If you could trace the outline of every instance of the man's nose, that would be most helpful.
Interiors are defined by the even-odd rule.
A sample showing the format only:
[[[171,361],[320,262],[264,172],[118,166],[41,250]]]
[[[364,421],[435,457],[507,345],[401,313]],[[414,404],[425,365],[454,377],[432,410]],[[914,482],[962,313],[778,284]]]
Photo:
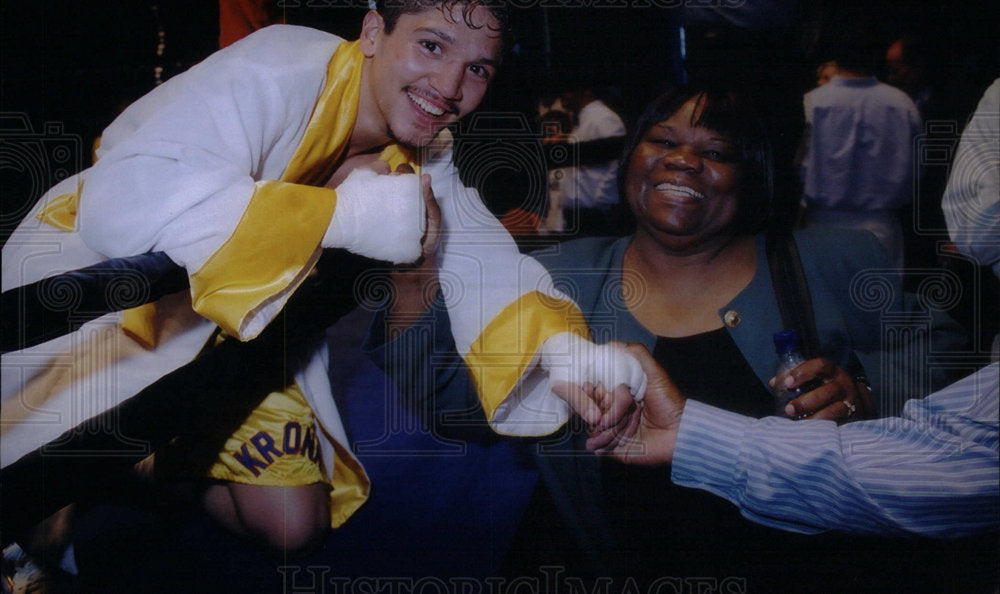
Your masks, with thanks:
[[[462,97],[462,84],[464,79],[465,69],[464,65],[459,63],[449,63],[443,65],[435,74],[431,80],[435,91],[440,94],[443,99],[456,102],[461,101]]]

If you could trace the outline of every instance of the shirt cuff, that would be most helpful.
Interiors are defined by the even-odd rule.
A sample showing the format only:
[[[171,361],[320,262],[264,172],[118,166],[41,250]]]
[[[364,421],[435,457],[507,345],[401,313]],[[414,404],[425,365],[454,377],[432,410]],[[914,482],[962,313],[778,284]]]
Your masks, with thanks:
[[[705,489],[731,500],[731,494],[736,489],[739,457],[744,434],[754,419],[719,409],[695,400],[688,400],[685,406],[675,446],[671,477],[673,482],[683,486]]]

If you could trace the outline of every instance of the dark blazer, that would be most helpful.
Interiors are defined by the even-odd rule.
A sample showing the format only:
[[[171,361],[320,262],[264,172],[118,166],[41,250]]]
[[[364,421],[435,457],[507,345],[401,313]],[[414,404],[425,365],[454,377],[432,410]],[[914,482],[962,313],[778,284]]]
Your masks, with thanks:
[[[806,229],[795,234],[812,299],[822,355],[846,367],[853,353],[864,367],[883,415],[899,415],[904,401],[943,387],[958,377],[951,374],[940,356],[952,353],[964,343],[963,331],[953,320],[933,307],[934,298],[904,293],[898,271],[894,270],[877,239],[866,231]],[[642,279],[622,272],[623,255],[631,237],[623,238],[590,238],[564,243],[532,255],[547,267],[557,287],[575,299],[591,326],[591,333],[598,342],[617,340],[643,343],[652,352],[656,337],[637,322],[625,306],[621,290],[642,290]],[[774,292],[762,235],[757,237],[757,270],[749,285],[717,313],[737,346],[764,386],[773,375],[775,362],[772,335],[784,329]],[[914,356],[921,364],[914,369]]]
[[[898,271],[893,270],[878,241],[868,232],[807,230],[795,234],[816,314],[816,324],[823,355],[845,367],[853,354],[866,370],[883,414],[897,414],[904,400],[948,384],[952,376],[934,359],[958,347],[965,340],[958,325],[920,300],[903,292]],[[383,319],[377,315],[364,348],[393,379],[414,406],[424,410],[438,427],[469,428],[468,419],[481,415],[469,377],[451,339],[446,310],[439,304],[398,338],[387,343],[382,335]],[[623,287],[642,291],[642,280],[622,272],[623,255],[631,237],[576,239],[533,254],[551,273],[557,287],[578,302],[598,343],[613,340],[644,343],[651,352],[657,339],[629,313],[622,296]],[[541,475],[563,519],[596,572],[614,576],[628,562],[614,536],[603,497],[600,460],[584,450],[582,432],[574,431],[571,423],[558,434],[530,445]],[[749,285],[718,313],[744,357],[764,386],[773,374],[775,361],[772,334],[783,330],[761,234],[757,239],[757,270]]]

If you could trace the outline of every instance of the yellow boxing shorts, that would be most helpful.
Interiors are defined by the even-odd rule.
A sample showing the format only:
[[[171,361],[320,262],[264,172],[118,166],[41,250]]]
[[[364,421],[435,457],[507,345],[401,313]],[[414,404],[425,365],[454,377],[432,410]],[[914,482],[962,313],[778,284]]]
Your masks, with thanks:
[[[236,431],[227,437],[222,435],[204,436],[197,440],[187,438],[178,440],[157,452],[155,465],[157,476],[177,477],[206,476],[215,479],[252,485],[273,486],[297,486],[326,481],[320,465],[321,453],[317,430],[312,411],[299,387],[293,384],[281,392],[273,392],[266,397]],[[222,448],[213,446],[214,452],[206,451],[202,444],[221,444]]]

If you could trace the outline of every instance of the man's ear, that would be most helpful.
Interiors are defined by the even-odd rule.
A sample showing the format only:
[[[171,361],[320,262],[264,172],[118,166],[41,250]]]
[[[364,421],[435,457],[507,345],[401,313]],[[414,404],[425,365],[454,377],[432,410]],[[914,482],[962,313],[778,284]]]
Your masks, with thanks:
[[[360,48],[364,56],[369,58],[374,56],[378,39],[382,35],[384,28],[384,22],[383,18],[378,12],[371,10],[366,13],[362,25],[360,40]]]

